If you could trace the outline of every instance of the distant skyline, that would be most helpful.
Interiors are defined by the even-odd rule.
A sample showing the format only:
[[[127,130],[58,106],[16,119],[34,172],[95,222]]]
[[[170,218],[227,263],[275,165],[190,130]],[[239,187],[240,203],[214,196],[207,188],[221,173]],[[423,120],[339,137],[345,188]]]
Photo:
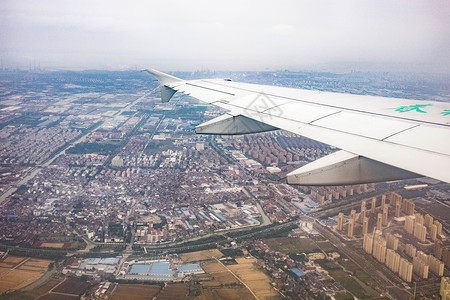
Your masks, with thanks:
[[[450,2],[446,0],[428,1],[409,0],[299,1],[205,1],[110,1],[2,0],[0,4],[0,53],[2,67],[13,68],[25,68],[37,66],[47,69],[101,69],[116,70],[139,69],[151,67],[168,71],[218,70],[247,71],[277,70],[281,69],[302,70],[308,69],[328,71],[370,70],[383,71],[450,72]]]

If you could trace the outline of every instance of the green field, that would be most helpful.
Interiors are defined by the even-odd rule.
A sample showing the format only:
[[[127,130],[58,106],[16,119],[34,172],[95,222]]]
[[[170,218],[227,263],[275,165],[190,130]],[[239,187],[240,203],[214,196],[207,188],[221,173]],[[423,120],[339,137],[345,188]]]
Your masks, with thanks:
[[[320,248],[323,251],[327,253],[330,252],[338,252],[338,249],[334,246],[328,241],[317,241],[316,243]]]
[[[356,297],[360,299],[376,297],[378,294],[378,292],[372,288],[376,286],[376,284],[371,277],[354,263],[350,260],[341,258],[336,262],[329,261],[325,260],[319,261],[316,260],[324,269],[328,271],[330,276],[331,276],[337,281],[348,291]],[[340,299],[347,299],[349,293],[343,293],[339,295]]]
[[[282,237],[278,238],[270,238],[263,241],[273,250],[282,252],[286,254],[305,253],[320,252],[320,250],[310,238],[295,238]]]
[[[336,300],[353,300],[354,298],[349,292],[345,291],[340,291],[336,293],[335,292],[334,298],[335,296]]]

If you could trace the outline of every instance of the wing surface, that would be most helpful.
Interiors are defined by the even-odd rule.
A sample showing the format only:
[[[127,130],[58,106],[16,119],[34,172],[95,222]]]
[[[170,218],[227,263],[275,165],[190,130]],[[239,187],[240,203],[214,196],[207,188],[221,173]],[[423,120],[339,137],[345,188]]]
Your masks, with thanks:
[[[192,80],[186,81],[155,70],[146,70],[161,82],[161,91],[167,102],[176,91],[225,109],[230,113],[198,126],[196,132],[214,134],[240,134],[282,129],[343,149],[344,155],[335,155],[318,160],[289,174],[287,178],[289,184],[344,184],[381,181],[422,176],[426,176],[450,183],[450,103],[440,102],[325,92],[235,82],[219,79]]]

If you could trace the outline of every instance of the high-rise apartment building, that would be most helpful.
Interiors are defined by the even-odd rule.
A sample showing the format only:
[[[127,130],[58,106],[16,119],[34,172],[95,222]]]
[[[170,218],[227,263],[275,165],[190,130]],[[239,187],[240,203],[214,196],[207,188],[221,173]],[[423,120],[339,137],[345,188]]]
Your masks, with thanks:
[[[412,278],[412,273],[413,265],[405,259],[404,258],[400,258],[399,276],[405,281],[407,282],[411,282]]]
[[[355,220],[354,218],[350,218],[349,221],[348,226],[348,230],[347,234],[349,238],[353,237],[354,232]]]
[[[344,214],[342,212],[338,214],[338,220],[337,229],[340,231],[344,230],[343,229],[344,218]]]
[[[382,215],[383,214],[379,213],[377,215],[377,220],[376,229],[381,231],[382,229]]]

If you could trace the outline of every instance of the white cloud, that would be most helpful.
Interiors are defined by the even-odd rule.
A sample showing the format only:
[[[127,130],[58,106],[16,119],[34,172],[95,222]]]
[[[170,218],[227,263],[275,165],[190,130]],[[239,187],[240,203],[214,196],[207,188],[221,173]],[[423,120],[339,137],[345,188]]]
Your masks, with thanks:
[[[287,24],[279,24],[272,26],[268,31],[275,34],[282,35],[293,35],[295,32],[295,27],[291,25]]]
[[[248,0],[210,1],[202,0],[180,1],[171,0],[159,1],[80,0],[76,1],[63,0],[2,0],[0,4],[0,55],[4,63],[28,65],[31,59],[53,67],[97,68],[101,67],[118,68],[125,65],[156,66],[163,69],[196,69],[200,68],[221,69],[238,69],[297,68],[305,65],[347,61],[382,62],[419,63],[441,70],[449,70],[450,56],[448,52],[450,45],[450,2],[446,0],[427,1],[419,0],[342,0],[337,2],[332,0],[284,0],[277,3],[267,0],[253,2]]]

